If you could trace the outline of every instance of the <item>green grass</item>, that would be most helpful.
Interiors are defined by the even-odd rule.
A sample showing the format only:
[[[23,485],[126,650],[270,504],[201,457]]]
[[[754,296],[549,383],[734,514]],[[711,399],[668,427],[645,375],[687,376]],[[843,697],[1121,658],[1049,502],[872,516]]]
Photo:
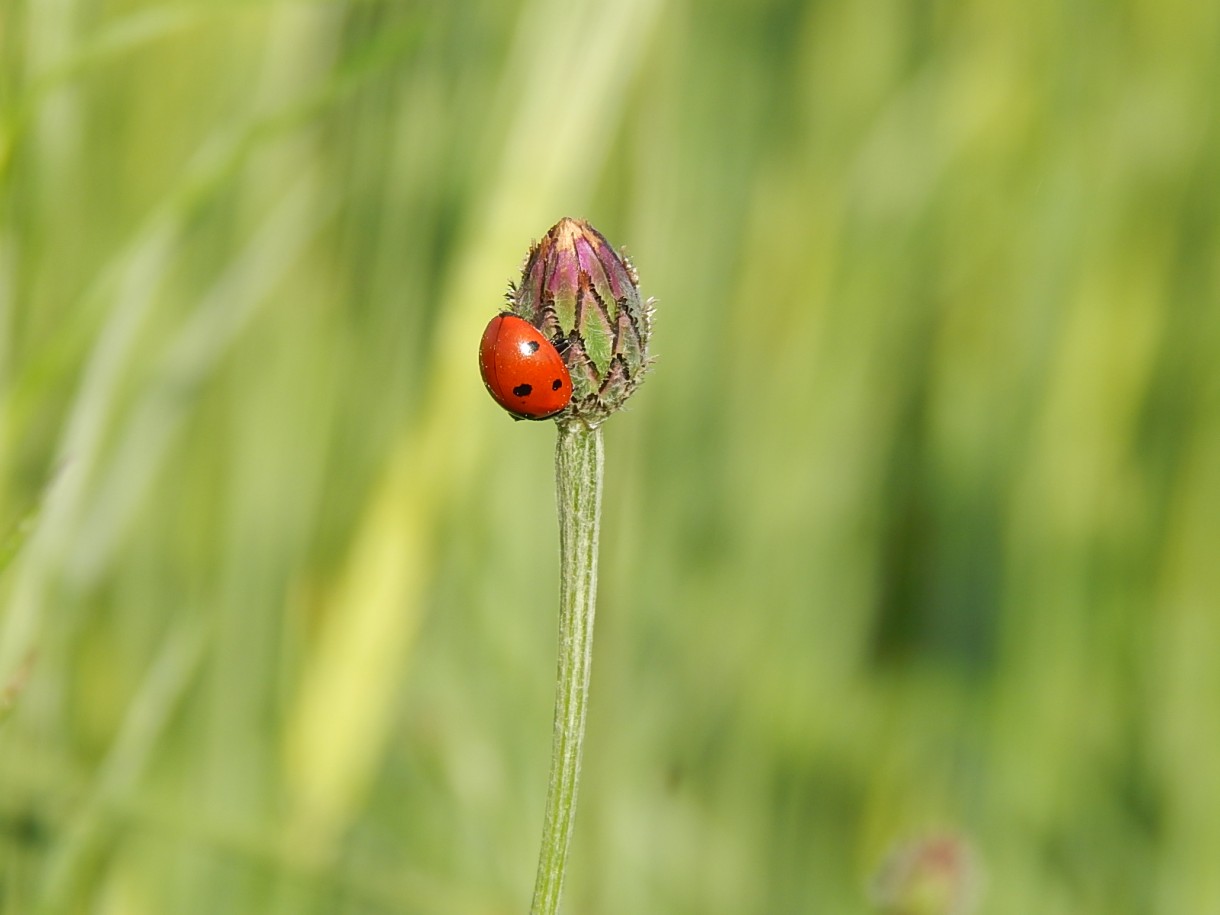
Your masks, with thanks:
[[[527,909],[546,789],[557,611],[551,427],[510,423],[481,390],[474,349],[529,243],[563,215],[586,217],[631,253],[657,309],[655,374],[606,430],[607,475],[597,642],[581,799],[564,902],[569,913],[867,913],[867,879],[894,842],[937,828],[967,835],[985,866],[989,915],[1176,915],[1220,908],[1220,562],[1220,116],[1220,12],[1194,0],[1059,3],[769,2],[466,3],[16,0],[0,8],[0,545],[20,549],[0,573],[0,690],[15,703],[0,726],[0,915],[511,913]]]

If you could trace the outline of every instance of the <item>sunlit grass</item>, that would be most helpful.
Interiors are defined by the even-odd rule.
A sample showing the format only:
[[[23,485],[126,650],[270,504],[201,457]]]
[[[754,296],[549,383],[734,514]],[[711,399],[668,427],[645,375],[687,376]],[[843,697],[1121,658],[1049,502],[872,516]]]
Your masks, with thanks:
[[[966,835],[987,871],[985,913],[1208,912],[1220,903],[1220,739],[1216,738],[1220,507],[1220,271],[1218,267],[1220,18],[1209,3],[804,4],[263,2],[148,4],[39,0],[0,9],[0,692],[16,704],[0,726],[0,915],[88,911],[143,913],[523,912],[528,904],[548,761],[556,602],[551,429],[508,422],[481,391],[473,350],[528,242],[564,215],[588,217],[633,254],[658,305],[656,375],[606,431],[607,477],[596,671],[566,906],[573,913],[867,912],[867,878],[894,843],[935,829]]]

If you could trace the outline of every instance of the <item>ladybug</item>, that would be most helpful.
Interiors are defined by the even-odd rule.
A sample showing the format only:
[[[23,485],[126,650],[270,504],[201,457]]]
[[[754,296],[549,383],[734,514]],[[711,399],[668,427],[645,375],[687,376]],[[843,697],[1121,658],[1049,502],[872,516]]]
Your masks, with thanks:
[[[495,316],[486,327],[480,345],[480,371],[487,390],[500,406],[518,419],[540,420],[553,416],[567,406],[572,396],[572,383],[566,364],[556,347],[536,328],[520,317],[506,313]]]

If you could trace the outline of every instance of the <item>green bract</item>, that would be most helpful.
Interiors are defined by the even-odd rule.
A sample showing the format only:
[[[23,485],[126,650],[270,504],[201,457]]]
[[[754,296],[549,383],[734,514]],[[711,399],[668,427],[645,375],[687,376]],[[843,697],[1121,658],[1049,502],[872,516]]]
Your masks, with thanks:
[[[578,418],[594,426],[619,409],[639,384],[649,365],[648,348],[652,315],[652,300],[641,300],[638,277],[629,260],[610,245],[603,235],[583,220],[564,218],[531,248],[524,264],[520,284],[509,289],[510,310],[537,327],[561,349],[573,382],[573,400],[558,420]]]

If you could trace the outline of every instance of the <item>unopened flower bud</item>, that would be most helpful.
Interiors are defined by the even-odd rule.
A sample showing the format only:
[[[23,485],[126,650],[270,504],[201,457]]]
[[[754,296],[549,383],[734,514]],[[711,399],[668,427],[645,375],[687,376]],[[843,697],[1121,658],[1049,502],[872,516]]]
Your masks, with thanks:
[[[652,300],[642,301],[638,287],[638,277],[630,261],[610,245],[603,235],[583,220],[564,218],[531,248],[523,267],[521,282],[508,292],[510,310],[537,328],[558,347],[571,374],[573,393],[569,406],[558,416],[559,420],[578,418],[594,426],[619,409],[639,384],[649,366],[648,343],[651,329]]]
[[[981,887],[981,870],[976,854],[971,846],[963,837],[951,833],[927,836],[901,845],[891,851],[875,876],[872,887],[873,900],[884,915],[972,915],[978,907]]]

